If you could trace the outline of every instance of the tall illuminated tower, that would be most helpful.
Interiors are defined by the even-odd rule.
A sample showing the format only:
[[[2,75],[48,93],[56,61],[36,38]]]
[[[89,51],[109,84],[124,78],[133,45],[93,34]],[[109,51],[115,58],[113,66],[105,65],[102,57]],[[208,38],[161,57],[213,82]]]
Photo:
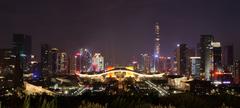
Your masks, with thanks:
[[[201,60],[200,71],[201,71],[200,75],[201,79],[204,79],[210,81],[211,73],[210,73],[213,69],[212,50],[213,48],[211,44],[214,40],[214,36],[210,35],[201,35],[200,42],[200,52]]]
[[[158,72],[159,70],[159,64],[160,50],[160,29],[158,21],[155,25],[155,29],[154,27],[155,31],[155,37],[156,35],[154,42],[155,40],[154,51],[154,56],[153,63],[154,61],[153,66],[153,70],[154,72]]]

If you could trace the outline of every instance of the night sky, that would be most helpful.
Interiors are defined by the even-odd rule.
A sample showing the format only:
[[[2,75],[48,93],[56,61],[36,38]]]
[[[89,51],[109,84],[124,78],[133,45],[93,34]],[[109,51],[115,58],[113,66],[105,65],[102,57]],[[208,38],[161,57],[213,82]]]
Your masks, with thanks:
[[[23,33],[31,35],[33,39],[33,51],[35,54],[40,53],[40,44],[47,43],[54,47],[59,48],[70,53],[82,47],[91,49],[96,52],[102,52],[107,59],[119,64],[124,64],[137,55],[141,53],[153,53],[154,37],[154,24],[158,21],[160,25],[160,41],[161,47],[160,54],[164,56],[172,56],[177,43],[187,43],[191,47],[195,47],[199,40],[201,34],[210,34],[214,35],[217,41],[221,41],[224,45],[233,44],[235,48],[235,56],[239,57],[240,53],[240,0],[5,0],[0,1],[0,48],[6,48],[11,47],[12,35],[14,33]]]

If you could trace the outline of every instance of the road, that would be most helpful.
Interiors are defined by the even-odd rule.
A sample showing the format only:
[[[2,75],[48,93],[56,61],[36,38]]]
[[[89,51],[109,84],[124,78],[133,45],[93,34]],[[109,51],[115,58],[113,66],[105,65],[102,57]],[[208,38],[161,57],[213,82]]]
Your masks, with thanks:
[[[148,86],[158,91],[160,96],[166,96],[170,94],[167,90],[163,89],[160,85],[157,85],[148,80],[144,82],[147,84],[148,84]]]

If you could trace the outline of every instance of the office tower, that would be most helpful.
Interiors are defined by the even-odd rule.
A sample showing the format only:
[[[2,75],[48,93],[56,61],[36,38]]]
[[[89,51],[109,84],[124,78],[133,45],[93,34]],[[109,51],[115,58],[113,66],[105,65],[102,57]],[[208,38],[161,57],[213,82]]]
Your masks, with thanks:
[[[214,40],[214,37],[211,35],[201,35],[200,44],[200,51],[201,63],[200,68],[201,66],[201,71],[200,75],[201,79],[204,79],[209,81],[211,76],[210,73],[210,72],[213,68],[212,61],[213,63],[212,58],[212,48],[211,44]]]
[[[167,57],[162,56],[160,57],[159,58],[159,72],[166,72],[166,63]]]
[[[49,71],[49,65],[50,61],[49,63],[50,59],[50,48],[48,44],[42,44],[41,47],[41,71],[42,71],[44,75],[48,73]]]
[[[12,49],[0,49],[0,74],[11,73],[13,74],[13,71],[15,67],[14,64],[15,66],[15,55],[13,53]]]
[[[17,91],[22,89],[23,85],[23,73],[31,73],[29,65],[31,60],[31,56],[32,44],[31,36],[23,34],[13,34],[13,54],[15,57],[14,64],[15,62],[14,69],[14,76],[13,80],[14,86],[15,87]]]
[[[49,66],[51,70],[50,73],[57,75],[55,74],[66,74],[68,70],[68,57],[66,52],[62,52],[57,48],[52,48],[50,52],[50,56],[49,60],[50,66]]]
[[[42,81],[43,76],[41,75],[43,75],[41,71],[41,65],[40,67],[41,64],[36,63],[34,64],[33,64],[31,69],[32,71],[32,81],[33,79],[35,83],[33,83],[38,85],[40,81]]]
[[[167,59],[165,63],[165,71],[169,73],[173,72],[172,71],[172,66],[173,68],[172,63],[173,65],[171,57],[167,57]]]
[[[224,66],[228,66],[233,65],[234,51],[233,45],[227,45],[223,47],[223,52],[222,50],[223,54],[222,52],[223,58],[222,56],[223,60],[222,58],[222,63]]]
[[[56,72],[59,74],[66,74],[68,70],[68,57],[66,52],[59,52],[57,55],[57,61],[56,62],[57,68]]]
[[[32,43],[31,36],[23,34],[13,34],[13,50],[15,54],[17,56],[16,54],[19,54],[20,64],[21,65],[24,72],[28,72],[29,70],[28,64],[30,63],[31,55],[32,47]]]
[[[68,68],[69,72],[70,75],[74,75],[76,70],[75,71],[76,65],[75,67],[76,63],[75,64],[76,60],[75,62],[76,58],[75,60],[75,54],[73,55],[69,55],[69,59],[68,66],[69,64]]]
[[[169,73],[171,70],[172,66],[172,62],[171,57],[169,57],[161,56],[159,62],[159,68],[160,72]]]
[[[188,75],[188,49],[186,44],[178,44],[177,47],[176,54],[177,68],[178,71],[180,75]]]
[[[50,69],[49,73],[52,74],[56,74],[58,69],[58,56],[59,50],[56,48],[52,48],[50,54],[50,59],[49,60],[50,66],[49,70]]]
[[[14,89],[15,87],[17,91],[21,90],[23,87],[23,66],[24,66],[22,62],[23,57],[20,55],[22,54],[20,50],[18,48],[14,50],[16,52],[14,53],[16,56],[15,61],[14,76],[13,81]]]
[[[17,50],[18,49],[15,49],[15,53],[12,49],[0,49],[0,67],[1,71],[0,76],[2,77],[1,82],[1,87],[10,92],[16,92],[16,90],[21,90],[21,89],[23,86],[23,74],[22,65],[20,65],[20,59],[19,54]]]
[[[13,88],[15,88],[15,86],[13,82],[15,77],[15,63],[16,57],[13,53],[12,49],[0,49],[0,74],[1,80],[0,84],[2,88],[3,89],[0,89],[1,90],[9,90]]]
[[[222,64],[222,50],[221,43],[219,42],[213,42],[211,43],[212,49],[212,56],[213,66],[213,70],[211,70],[212,74],[211,72],[211,80],[212,80],[214,84],[218,85],[219,84],[231,84],[232,80],[232,76],[231,72],[228,71],[228,69],[223,69]]]
[[[233,75],[233,79],[235,84],[240,84],[240,60],[239,59],[235,59],[234,62],[233,66],[234,64],[233,68],[234,67]]]
[[[53,74],[66,74],[68,70],[68,57],[66,52],[62,52],[58,50],[60,49],[54,48],[49,48],[51,47],[47,44],[43,44],[42,46],[41,44],[41,71],[42,71],[44,75]]]
[[[140,67],[141,63],[140,65],[141,61],[140,63],[138,59],[140,59],[134,56],[128,65],[129,66],[133,66],[130,68],[134,68],[131,70],[141,70]]]
[[[93,71],[98,72],[105,70],[104,69],[104,57],[99,53],[95,53],[93,57],[92,58],[92,65]]]
[[[200,77],[200,67],[201,57],[190,57],[191,70],[191,74],[194,79],[199,79]]]
[[[159,67],[160,72],[169,73],[172,69],[172,62],[171,57],[169,57],[161,56],[160,58],[159,65],[160,69]]]
[[[156,23],[155,26],[155,37],[156,35],[155,39],[154,43],[155,41],[154,50],[153,65],[153,71],[155,72],[159,72],[159,64],[160,50],[160,30],[159,23]]]
[[[141,60],[141,70],[145,73],[150,73],[150,67],[151,63],[150,56],[147,54],[141,54],[142,59]]]
[[[222,57],[222,53],[221,46],[220,42],[212,42],[211,45],[213,49],[212,50],[213,62],[213,66],[214,70],[217,69],[218,70],[223,66],[221,64],[222,60],[221,62]]]

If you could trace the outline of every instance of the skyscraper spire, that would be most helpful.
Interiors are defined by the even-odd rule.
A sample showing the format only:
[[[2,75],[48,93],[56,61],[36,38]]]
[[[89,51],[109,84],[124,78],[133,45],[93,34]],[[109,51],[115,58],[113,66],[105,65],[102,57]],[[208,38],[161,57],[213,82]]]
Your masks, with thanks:
[[[159,58],[160,54],[160,29],[159,24],[160,23],[156,22],[155,27],[155,36],[156,34],[155,41],[155,51],[154,52],[155,56],[158,56]]]
[[[155,67],[153,67],[154,71],[154,72],[158,72],[159,71],[158,67],[159,69],[159,64],[160,50],[160,29],[159,24],[160,23],[156,22],[155,26],[154,30],[155,28],[155,37],[156,35],[154,42],[155,40],[154,51],[154,61],[153,59],[154,63],[153,66]]]

